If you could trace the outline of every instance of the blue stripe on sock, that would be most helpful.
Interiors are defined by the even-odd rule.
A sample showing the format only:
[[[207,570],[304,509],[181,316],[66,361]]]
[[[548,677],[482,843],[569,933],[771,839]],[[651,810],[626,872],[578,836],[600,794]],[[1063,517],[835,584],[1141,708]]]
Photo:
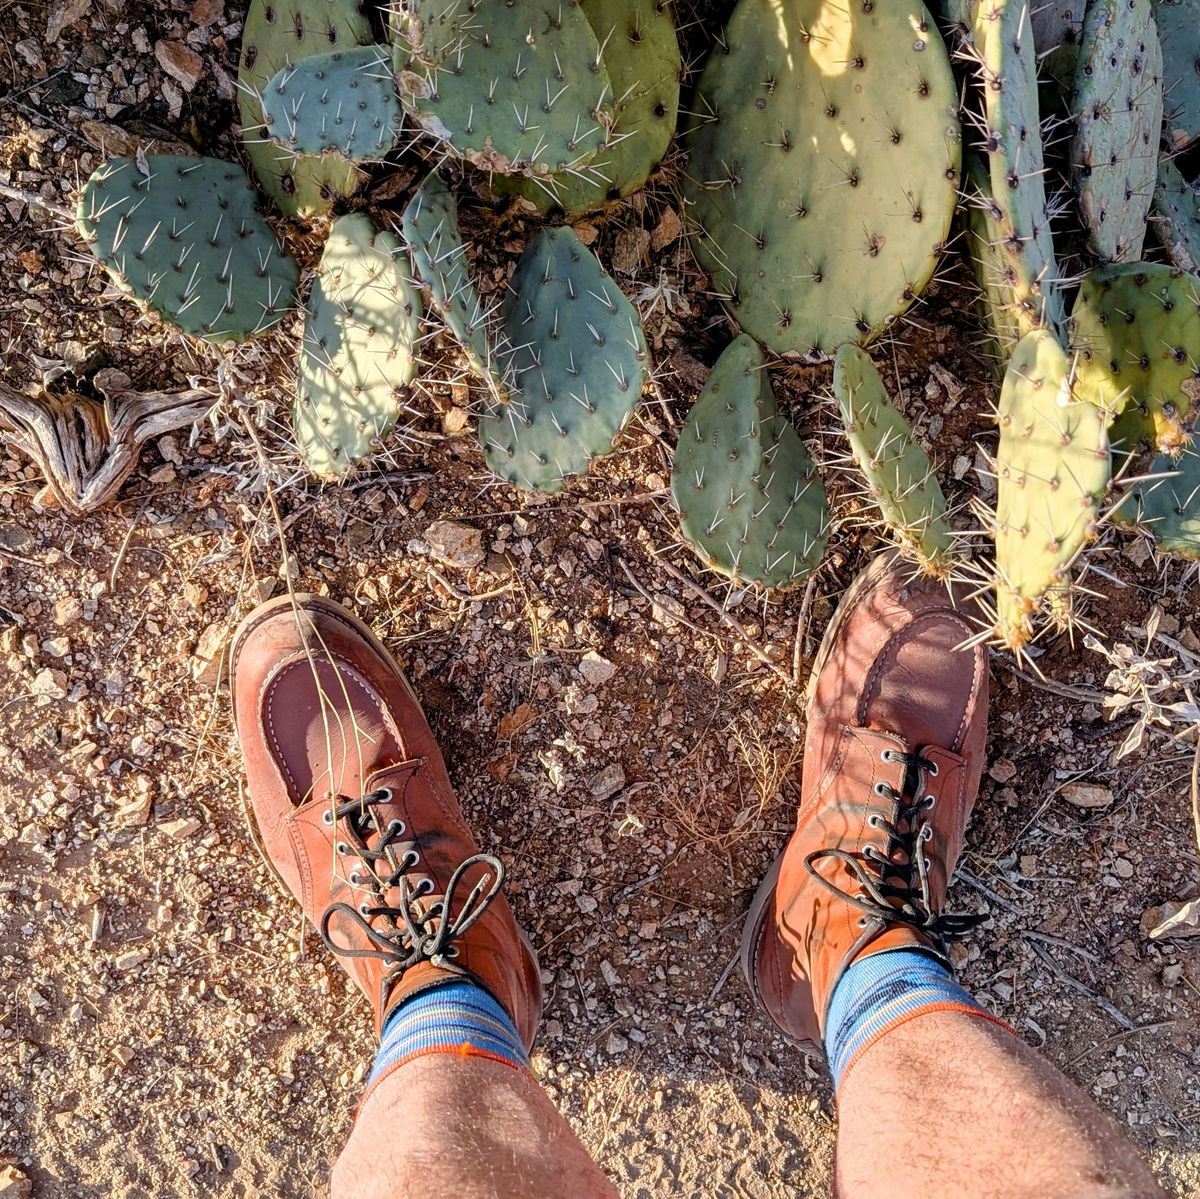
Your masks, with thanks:
[[[529,1061],[523,1042],[507,1012],[486,990],[463,980],[418,993],[402,1003],[389,1015],[367,1086],[393,1065],[415,1055],[436,1052],[461,1054],[467,1044],[480,1053],[499,1058],[520,1069],[529,1069]]]
[[[913,950],[888,950],[860,958],[848,968],[836,986],[828,1008],[824,1037],[825,1048],[836,1091],[852,1058],[870,1039],[889,1025],[923,1008],[948,1003],[984,1010],[952,977],[947,968],[929,954]]]

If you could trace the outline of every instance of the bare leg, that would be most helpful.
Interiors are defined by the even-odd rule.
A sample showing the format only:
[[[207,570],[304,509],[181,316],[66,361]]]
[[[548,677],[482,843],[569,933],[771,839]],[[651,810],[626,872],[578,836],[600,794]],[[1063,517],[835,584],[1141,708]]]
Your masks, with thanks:
[[[331,1199],[403,1199],[449,1193],[460,1199],[615,1199],[618,1194],[595,1164],[550,1100],[527,1074],[484,1058],[437,1054],[415,1059],[383,1078],[361,1106],[352,1134],[333,1171]]]
[[[1166,1196],[1121,1130],[1078,1089],[1029,1047],[990,1022],[952,1012],[929,1014],[900,1026],[865,1050],[843,1082],[839,1096],[840,1132],[837,1153],[837,1193],[840,1199],[903,1199],[936,1195],[941,1199],[1157,1199]]]

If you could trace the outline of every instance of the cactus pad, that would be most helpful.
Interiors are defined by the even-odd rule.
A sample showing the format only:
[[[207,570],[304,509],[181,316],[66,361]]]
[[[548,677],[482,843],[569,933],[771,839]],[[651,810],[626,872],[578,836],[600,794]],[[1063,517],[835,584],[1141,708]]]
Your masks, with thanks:
[[[828,352],[850,339],[865,344],[907,308],[932,275],[957,201],[961,146],[956,91],[945,46],[920,0],[852,0],[841,7],[818,0],[742,0],[706,66],[690,108],[697,114],[688,133],[690,161],[684,188],[696,255],[739,325],[772,350],[791,357]]]
[[[995,232],[993,242],[1004,259],[1021,329],[1059,326],[1063,319],[1062,302],[1044,182],[1044,153],[1041,139],[1036,50],[1025,0],[961,0],[965,27],[963,55],[975,61],[984,100],[984,145],[990,182],[989,220]]]
[[[657,0],[579,0],[601,46],[602,61],[609,74],[615,98],[613,126],[604,130],[605,139],[590,165],[580,170],[537,180],[516,177],[494,181],[500,193],[518,192],[544,213],[560,208],[573,217],[640,189],[666,153],[676,125],[681,63],[674,22],[669,9]]]
[[[1164,134],[1169,148],[1178,152],[1200,137],[1200,37],[1200,0],[1155,0],[1154,16],[1162,49],[1165,117]]]
[[[487,385],[498,400],[506,395],[502,357],[494,351],[490,334],[490,311],[484,308],[469,275],[465,246],[459,225],[457,202],[437,173],[431,173],[414,195],[402,217],[403,232],[419,276],[429,289],[432,304],[463,349],[472,369]]]
[[[1088,9],[1075,77],[1074,100],[1076,131],[1071,147],[1071,162],[1081,210],[1094,251],[1105,260],[1117,262],[1137,261],[1141,255],[1146,223],[1155,185],[1159,141],[1163,117],[1162,55],[1149,0],[1096,0]]]
[[[1075,400],[1071,392],[1068,359],[1056,338],[1044,329],[1027,334],[1015,349],[1001,390],[998,419],[1001,434],[997,454],[998,496],[995,516],[997,637],[1010,648],[1018,649],[1032,638],[1034,616],[1047,592],[1065,586],[1069,565],[1092,534],[1110,478],[1106,412],[1092,404]]]
[[[586,471],[592,458],[607,452],[635,409],[648,373],[648,352],[637,312],[569,227],[540,230],[527,247],[512,278],[502,314],[505,342],[511,346],[511,398],[507,404],[490,404],[479,422],[479,435],[489,467],[501,477],[525,489],[549,493],[560,490],[567,475]]]
[[[292,426],[304,460],[315,474],[335,478],[369,454],[373,441],[393,428],[399,413],[397,390],[410,384],[416,373],[414,354],[420,332],[421,304],[419,287],[408,277],[408,258],[403,246],[391,233],[377,231],[364,214],[344,215],[333,224],[319,264],[307,310]]]
[[[929,459],[906,420],[890,402],[881,377],[865,351],[849,343],[840,348],[835,358],[833,388],[849,444],[859,467],[867,482],[868,494],[879,509],[891,534],[895,537],[903,555],[918,563],[924,574],[943,577],[952,565],[952,534],[946,521],[944,496]]]
[[[787,587],[801,582],[820,562],[828,539],[829,521],[824,486],[798,434],[778,412],[761,350],[751,338],[742,334],[722,353],[681,431],[673,463],[671,487],[684,537],[708,567],[735,579],[771,587]]]
[[[1113,446],[1126,452],[1145,442],[1161,452],[1177,453],[1190,438],[1200,396],[1200,279],[1160,265],[1141,263],[1102,267],[1085,278],[1072,311],[1070,347],[1076,354],[1076,395],[1119,414],[1111,430]]]
[[[1154,195],[1151,221],[1172,264],[1179,269],[1194,272],[1200,270],[1200,188],[1188,183],[1170,160],[1162,159],[1158,169],[1158,180]]]
[[[360,182],[360,173],[353,165],[339,160],[298,158],[267,139],[259,93],[280,69],[310,56],[373,41],[369,20],[360,12],[356,0],[250,0],[243,33],[238,76],[238,103],[243,142],[255,176],[261,188],[286,216],[313,217],[329,211],[335,198],[352,195]]]
[[[280,70],[268,83],[261,96],[265,128],[271,140],[292,154],[304,156],[335,155],[352,162],[379,161],[391,150],[399,134],[401,113],[392,73],[390,50],[372,45],[307,57]]]
[[[1166,455],[1157,456],[1150,467],[1147,478],[1133,489],[1134,512],[1125,513],[1127,517],[1136,515],[1136,523],[1151,532],[1162,549],[1190,559],[1200,559],[1200,453],[1189,447],[1177,459]]]
[[[241,166],[216,159],[152,154],[144,159],[147,175],[132,158],[109,158],[87,180],[75,214],[78,231],[120,287],[188,334],[214,342],[250,339],[273,326],[293,306],[298,270],[256,208],[257,194]]]
[[[598,41],[578,4],[570,2],[548,7],[539,0],[473,0],[466,5],[439,2],[408,7],[403,35],[394,48],[397,74],[406,109],[418,124],[456,154],[484,171],[539,176],[581,168],[597,154],[612,119],[613,96],[609,77],[600,60]]]

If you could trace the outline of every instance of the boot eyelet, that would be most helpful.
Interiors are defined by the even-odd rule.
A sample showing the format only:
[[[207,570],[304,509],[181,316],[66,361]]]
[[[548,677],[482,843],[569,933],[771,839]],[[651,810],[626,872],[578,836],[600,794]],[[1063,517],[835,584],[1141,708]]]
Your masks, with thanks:
[[[342,856],[349,856],[352,852],[350,847],[346,842],[338,840],[335,844],[335,849],[336,853]]]
[[[881,751],[880,757],[882,762],[889,763],[893,762],[893,750],[886,748]]]
[[[460,955],[459,949],[457,945],[453,945],[446,951],[445,956],[452,959],[457,959]]]
[[[929,762],[927,768],[928,772],[931,777],[936,777],[939,773],[939,768],[936,762]]]
[[[868,927],[870,923],[870,917],[863,915],[857,919],[857,925],[860,929],[864,929]]]
[[[874,783],[874,793],[879,796],[891,798],[891,788],[887,783],[881,780]]]
[[[371,914],[371,904],[367,901],[362,901],[357,907],[359,914],[364,918],[369,918]]]
[[[932,794],[928,794],[923,798],[922,803],[926,810],[932,811],[936,805],[936,797]]]
[[[406,829],[405,821],[397,818],[392,820],[389,825],[385,835],[391,837],[403,835]]]
[[[321,819],[322,823],[325,827],[332,828],[335,822],[334,814],[331,809],[325,809],[321,815]]]
[[[925,825],[921,831],[921,840],[925,842],[931,841],[934,835],[934,831],[932,825]]]
[[[879,829],[879,818],[877,813],[872,813],[866,818],[866,823],[869,827]]]
[[[400,865],[401,871],[407,871],[420,862],[420,855],[414,850],[408,850],[405,854],[401,861]]]
[[[354,870],[349,873],[346,881],[353,887],[358,887],[362,885],[362,880],[357,870]]]
[[[423,878],[416,888],[414,893],[417,898],[432,893],[434,888],[432,880],[428,878]]]
[[[376,802],[385,804],[393,801],[393,793],[391,789],[387,787],[382,787],[377,789],[373,792],[373,796],[376,797]]]

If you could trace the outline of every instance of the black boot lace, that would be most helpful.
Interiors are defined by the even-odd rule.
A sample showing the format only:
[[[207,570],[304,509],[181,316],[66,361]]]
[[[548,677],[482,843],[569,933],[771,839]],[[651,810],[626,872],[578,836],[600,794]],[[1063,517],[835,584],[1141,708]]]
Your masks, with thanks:
[[[381,983],[383,996],[404,972],[425,960],[448,970],[459,970],[451,961],[459,955],[456,944],[483,914],[502,888],[505,872],[502,862],[493,855],[480,853],[464,859],[453,872],[442,895],[426,906],[422,901],[433,893],[434,883],[426,874],[412,881],[421,860],[418,840],[406,838],[406,824],[398,818],[385,822],[378,808],[392,801],[392,790],[382,787],[363,796],[335,804],[322,815],[326,824],[344,831],[347,838],[334,843],[339,856],[358,859],[346,878],[350,885],[367,891],[376,902],[366,899],[356,905],[337,901],[324,911],[319,931],[324,945],[335,954],[351,958],[374,957],[392,964]],[[368,948],[335,943],[330,931],[331,921],[339,914],[349,919],[356,930],[367,939]],[[478,866],[487,867],[456,914],[452,915],[458,893],[468,872]],[[392,891],[399,893],[394,903],[386,902]]]
[[[929,818],[937,798],[931,794],[922,794],[925,777],[938,774],[938,765],[917,753],[886,749],[881,754],[883,761],[905,765],[904,783],[899,793],[887,782],[876,782],[874,794],[895,804],[893,819],[873,810],[867,819],[868,825],[887,834],[888,844],[884,851],[869,843],[858,854],[842,848],[820,849],[807,855],[804,865],[810,876],[828,891],[863,912],[858,924],[865,929],[872,920],[888,924],[903,923],[917,929],[942,946],[947,938],[958,936],[986,918],[986,914],[935,912],[929,874],[930,865],[925,848],[936,834]],[[816,870],[815,863],[831,858],[846,866],[861,889],[856,892],[844,890]]]

